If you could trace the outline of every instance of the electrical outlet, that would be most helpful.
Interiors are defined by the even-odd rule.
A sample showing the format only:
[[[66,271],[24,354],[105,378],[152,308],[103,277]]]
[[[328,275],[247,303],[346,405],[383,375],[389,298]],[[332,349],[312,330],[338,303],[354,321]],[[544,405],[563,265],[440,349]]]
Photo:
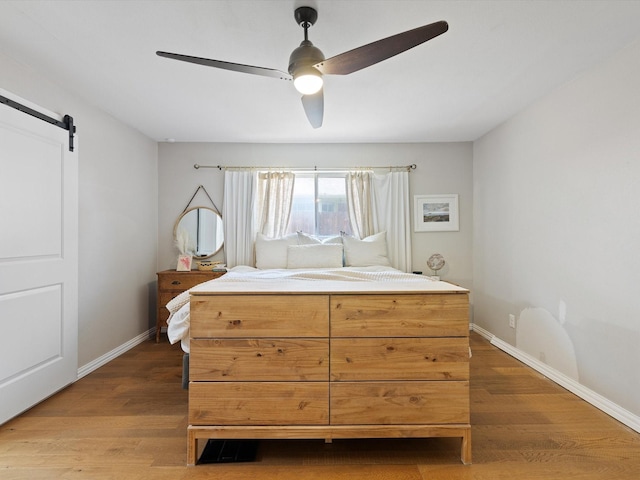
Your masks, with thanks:
[[[515,315],[511,314],[509,314],[509,327],[514,328],[516,327],[516,320]]]

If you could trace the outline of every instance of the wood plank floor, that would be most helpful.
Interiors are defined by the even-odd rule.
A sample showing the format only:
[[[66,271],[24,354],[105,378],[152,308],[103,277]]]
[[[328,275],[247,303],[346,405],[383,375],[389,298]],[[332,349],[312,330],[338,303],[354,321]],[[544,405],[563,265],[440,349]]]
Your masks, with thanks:
[[[206,478],[278,480],[337,479],[399,480],[594,479],[636,480],[640,478],[640,435],[624,426],[491,345],[477,334],[472,334],[471,393],[473,465],[465,466],[459,463],[459,439],[336,440],[332,445],[319,441],[264,441],[260,444],[257,462],[186,467],[187,392],[181,389],[181,350],[166,343],[145,342],[20,416],[0,427],[0,479],[31,479],[197,480]]]

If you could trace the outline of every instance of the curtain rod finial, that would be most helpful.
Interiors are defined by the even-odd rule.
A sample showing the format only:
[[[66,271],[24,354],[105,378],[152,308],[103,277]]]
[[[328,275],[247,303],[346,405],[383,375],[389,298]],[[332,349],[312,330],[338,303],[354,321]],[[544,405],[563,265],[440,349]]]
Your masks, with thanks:
[[[200,165],[198,164],[194,164],[194,169],[199,169],[200,167]]]

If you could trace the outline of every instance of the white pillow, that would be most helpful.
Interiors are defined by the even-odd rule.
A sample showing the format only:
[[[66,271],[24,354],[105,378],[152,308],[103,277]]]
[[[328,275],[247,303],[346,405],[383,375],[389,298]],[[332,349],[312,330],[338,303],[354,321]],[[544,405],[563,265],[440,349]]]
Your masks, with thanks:
[[[298,245],[305,245],[320,244],[321,242],[320,240],[312,236],[298,230],[297,235],[298,241]]]
[[[331,244],[342,243],[342,237],[339,235],[332,237],[325,238],[321,240],[314,236],[305,233],[301,231],[297,231],[298,239],[298,245],[318,244],[322,243],[323,244]]]
[[[305,245],[294,245],[288,247],[288,251],[287,268],[291,269],[298,268],[335,268],[342,267],[343,263],[343,247],[339,244],[309,244]]]
[[[297,233],[291,234],[281,238],[272,239],[259,232],[256,238],[255,246],[256,256],[256,268],[261,269],[282,269],[287,268],[287,247],[291,245],[297,245],[298,241]]]
[[[323,244],[341,244],[343,243],[342,236],[338,236],[334,237],[330,237],[323,240],[322,241]]]
[[[380,232],[361,240],[348,236],[343,236],[345,262],[345,266],[361,267],[370,266],[390,266],[387,251],[386,232]]]

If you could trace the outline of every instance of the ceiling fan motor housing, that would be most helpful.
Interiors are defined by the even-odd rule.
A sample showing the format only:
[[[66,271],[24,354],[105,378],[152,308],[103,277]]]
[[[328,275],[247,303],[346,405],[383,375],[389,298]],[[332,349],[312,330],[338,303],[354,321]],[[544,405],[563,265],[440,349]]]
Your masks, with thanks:
[[[292,76],[296,76],[296,73],[301,73],[302,69],[306,70],[316,64],[325,60],[324,54],[308,40],[307,31],[310,26],[314,25],[317,20],[317,11],[311,7],[300,7],[295,10],[294,15],[296,22],[304,29],[305,37],[298,48],[293,51],[290,56],[288,71]],[[317,75],[321,75],[318,71]]]
[[[314,46],[310,40],[303,40],[299,46],[290,55],[288,71],[291,75],[295,75],[295,72],[300,69],[310,67],[325,60],[324,55],[321,50]]]

